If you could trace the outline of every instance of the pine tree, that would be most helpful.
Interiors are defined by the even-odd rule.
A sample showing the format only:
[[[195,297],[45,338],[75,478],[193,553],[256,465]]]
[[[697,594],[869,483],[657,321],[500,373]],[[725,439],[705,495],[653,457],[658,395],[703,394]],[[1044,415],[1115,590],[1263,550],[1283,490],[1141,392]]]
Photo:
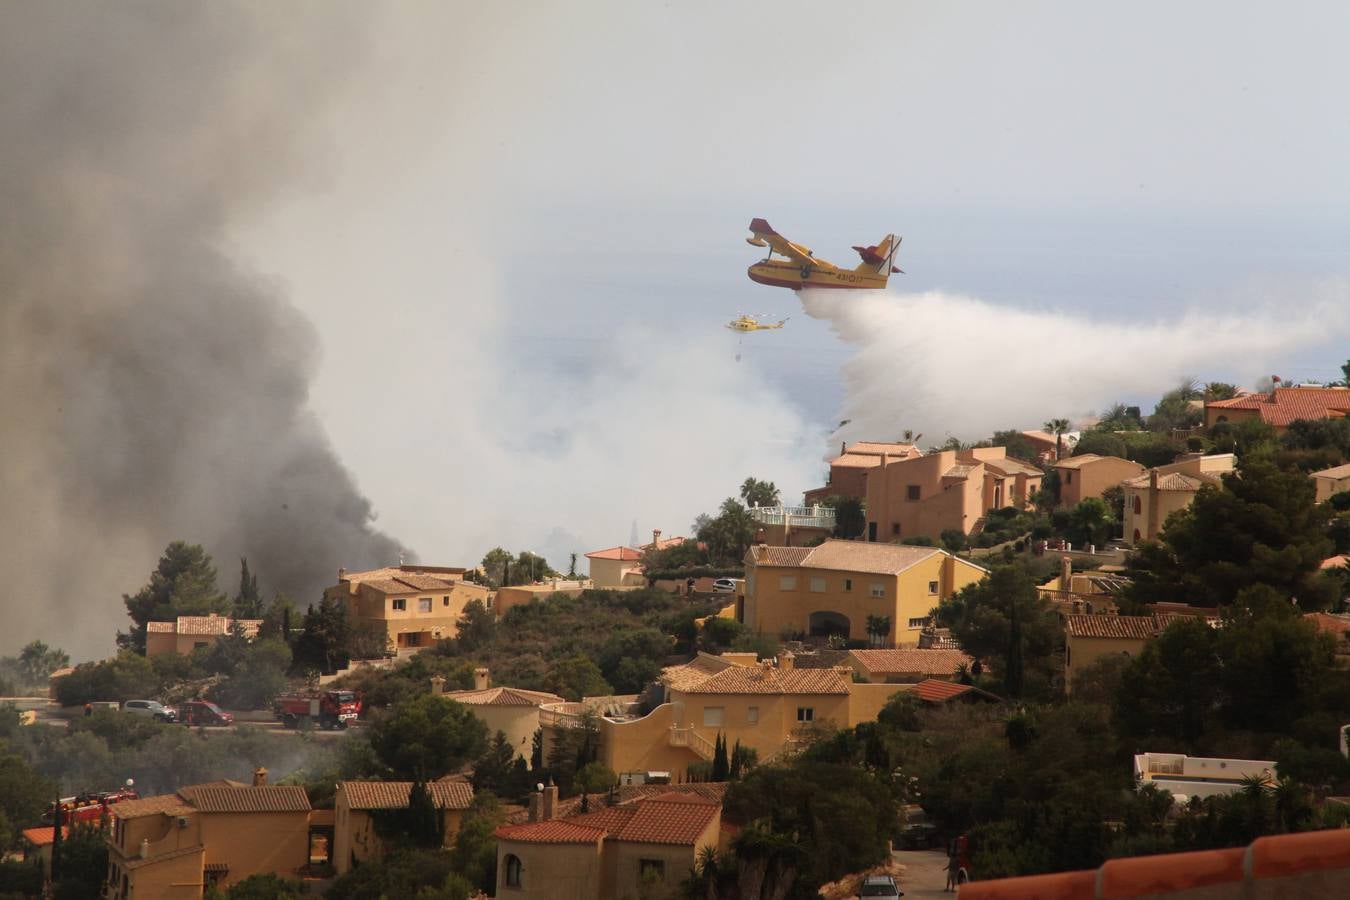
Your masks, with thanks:
[[[732,749],[730,761],[729,780],[736,781],[740,779],[742,775],[744,766],[744,755],[742,745],[738,738]]]

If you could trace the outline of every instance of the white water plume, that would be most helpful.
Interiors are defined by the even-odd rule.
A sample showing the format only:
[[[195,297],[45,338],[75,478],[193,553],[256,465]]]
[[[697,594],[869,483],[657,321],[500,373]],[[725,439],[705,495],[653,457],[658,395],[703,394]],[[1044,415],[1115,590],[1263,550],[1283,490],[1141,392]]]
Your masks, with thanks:
[[[913,294],[807,291],[800,296],[807,314],[830,323],[834,331],[856,350],[841,368],[846,390],[839,439],[896,439],[906,428],[924,434],[924,443],[940,443],[949,435],[965,440],[986,439],[995,429],[1033,429],[1049,418],[1065,416],[1075,422],[1117,401],[1158,397],[1188,376],[1217,381],[1221,374],[1247,383],[1271,372],[1271,366],[1291,353],[1345,336],[1350,318],[1350,285],[1338,280],[1300,294],[1300,303],[1269,304],[1250,312],[1229,314],[1194,310],[1151,322],[1114,321],[1097,316],[1006,308],[976,298],[936,291]]]

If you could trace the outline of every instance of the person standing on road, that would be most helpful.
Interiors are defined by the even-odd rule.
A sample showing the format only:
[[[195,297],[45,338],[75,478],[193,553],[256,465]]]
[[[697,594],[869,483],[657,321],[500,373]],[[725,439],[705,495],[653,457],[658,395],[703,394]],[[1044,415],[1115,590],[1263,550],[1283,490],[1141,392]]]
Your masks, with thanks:
[[[947,882],[943,892],[954,891],[957,889],[957,879],[960,866],[960,861],[955,842],[949,844],[948,851]]]

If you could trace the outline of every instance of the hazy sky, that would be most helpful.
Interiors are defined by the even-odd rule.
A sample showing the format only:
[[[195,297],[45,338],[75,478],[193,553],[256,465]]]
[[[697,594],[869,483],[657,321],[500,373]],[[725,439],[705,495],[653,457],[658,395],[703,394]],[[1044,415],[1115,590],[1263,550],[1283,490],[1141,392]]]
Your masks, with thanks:
[[[631,523],[680,532],[749,473],[775,478],[793,495],[815,483],[845,396],[839,369],[854,349],[802,314],[796,296],[750,283],[743,270],[757,255],[741,241],[756,214],[828,258],[847,263],[850,244],[902,232],[900,290],[968,293],[991,303],[1155,327],[1192,315],[1183,342],[1206,345],[1204,321],[1274,302],[1289,315],[1304,296],[1341,297],[1336,278],[1350,271],[1344,159],[1350,158],[1350,114],[1342,100],[1350,69],[1342,45],[1350,10],[1340,4],[1146,3],[1107,7],[1072,3],[648,4],[586,2],[555,7],[396,4],[370,23],[373,48],[338,107],[322,185],[280,203],[244,242],[256,265],[280,279],[317,324],[326,350],[313,398],[342,454],[381,512],[380,524],[436,561],[466,561],[493,542],[551,550],[592,549],[627,539]],[[1165,379],[1332,375],[1345,347],[1284,345],[1230,359],[1207,346],[1202,369],[1184,369],[1167,353]],[[966,340],[935,316],[918,339],[948,349],[924,355],[930,368],[981,366]],[[720,326],[741,311],[793,317],[785,331],[740,339]],[[1053,319],[1042,332],[1008,337],[1055,347]],[[984,421],[984,427],[1035,426],[1056,408],[1023,421]],[[1029,383],[988,390],[1035,391]]]
[[[1182,376],[1249,381],[1262,374],[1330,378],[1346,355],[1350,229],[1344,161],[1350,158],[1348,8],[1343,4],[1132,3],[585,3],[418,3],[248,4],[218,68],[230,89],[228,144],[213,143],[211,107],[190,106],[194,140],[176,140],[172,107],[138,140],[151,149],[173,148],[173,172],[135,171],[145,197],[200,169],[192,189],[211,188],[210,168],[251,169],[247,202],[231,202],[210,235],[241,273],[305,314],[319,339],[308,402],[387,533],[433,564],[472,564],[492,545],[547,552],[552,561],[628,540],[631,526],[680,534],[751,474],[776,480],[790,502],[821,482],[840,418],[859,420],[843,437],[893,438],[906,427],[972,439],[1129,399],[1148,402]],[[904,234],[892,297],[807,299],[749,282],[744,269],[762,253],[742,242],[754,215],[835,262],[853,264],[849,245]],[[184,51],[168,15],[162,42],[137,49],[141,56],[196,78],[197,58],[213,63],[209,41]],[[739,338],[722,325],[741,312],[791,318],[785,330]],[[119,567],[117,591],[136,589],[155,561],[150,552]],[[168,522],[145,530],[144,548],[195,536]],[[84,35],[75,58],[99,58],[107,46]],[[288,142],[285,168],[271,173],[274,146]],[[296,349],[306,369],[314,347]]]

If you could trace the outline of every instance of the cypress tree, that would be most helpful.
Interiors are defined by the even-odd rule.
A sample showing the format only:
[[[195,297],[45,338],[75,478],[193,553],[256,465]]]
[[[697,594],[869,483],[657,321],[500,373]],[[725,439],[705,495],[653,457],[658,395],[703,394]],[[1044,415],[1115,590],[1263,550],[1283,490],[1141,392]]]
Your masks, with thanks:
[[[425,781],[419,778],[411,784],[407,817],[407,830],[412,843],[421,847],[433,848],[440,847],[443,841],[442,818],[438,811]]]
[[[54,829],[51,856],[51,880],[54,884],[58,880],[61,863],[61,849],[64,812],[58,793],[54,815]]]
[[[720,731],[716,740],[710,780],[714,782],[727,782],[730,771],[725,738]]]

